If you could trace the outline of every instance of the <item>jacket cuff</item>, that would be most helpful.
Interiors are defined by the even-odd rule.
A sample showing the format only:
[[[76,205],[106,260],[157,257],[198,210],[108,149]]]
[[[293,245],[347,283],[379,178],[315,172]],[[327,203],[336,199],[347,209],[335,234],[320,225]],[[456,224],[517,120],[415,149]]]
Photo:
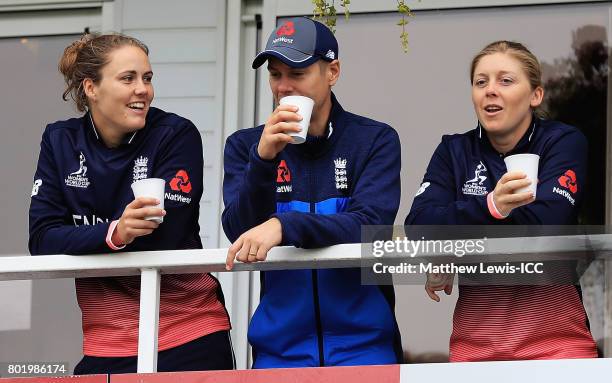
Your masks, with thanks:
[[[106,243],[110,249],[115,250],[115,251],[120,250],[126,247],[126,245],[116,246],[112,241],[112,236],[114,232],[119,221],[120,220],[114,220],[116,221],[112,221],[107,232],[106,239]]]
[[[278,212],[271,215],[270,218],[275,218],[279,220],[281,224],[282,240],[280,246],[290,246],[301,247],[294,239],[294,234],[292,230],[293,226],[290,221],[291,221],[290,215],[295,212],[290,212],[278,213]]]
[[[487,195],[487,203],[488,209],[491,215],[492,216],[497,219],[504,219],[508,217],[508,215],[502,215],[497,208],[493,200],[494,192],[492,192]]]

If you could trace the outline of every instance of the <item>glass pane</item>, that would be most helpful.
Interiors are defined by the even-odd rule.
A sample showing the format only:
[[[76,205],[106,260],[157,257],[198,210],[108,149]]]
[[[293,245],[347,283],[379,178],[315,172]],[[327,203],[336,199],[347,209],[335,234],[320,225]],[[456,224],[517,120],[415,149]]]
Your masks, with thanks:
[[[55,36],[51,37],[35,37],[0,39],[0,52],[2,52],[2,71],[0,71],[0,114],[2,118],[2,138],[0,142],[0,178],[4,181],[0,201],[5,222],[0,233],[0,254],[27,254],[28,224],[28,213],[33,177],[38,157],[40,140],[46,124],[77,115],[71,103],[62,101],[63,79],[57,68],[58,61],[66,46],[79,36]]]

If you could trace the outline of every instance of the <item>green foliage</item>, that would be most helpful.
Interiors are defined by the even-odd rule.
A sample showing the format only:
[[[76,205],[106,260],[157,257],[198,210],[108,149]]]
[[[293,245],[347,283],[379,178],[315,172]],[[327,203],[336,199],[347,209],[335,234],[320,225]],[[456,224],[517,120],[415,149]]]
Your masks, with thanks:
[[[324,22],[328,26],[332,32],[336,32],[335,31],[337,16],[337,11],[335,7],[335,1],[333,0],[330,2],[326,0],[312,0],[314,7],[313,13],[314,19]],[[350,2],[350,0],[341,0],[341,4],[345,9],[345,16],[348,20],[349,14],[348,5]]]
[[[314,6],[313,15],[313,19],[324,22],[335,34],[335,32],[337,17],[337,11],[335,7],[335,0],[311,0]],[[402,48],[406,54],[408,51],[408,33],[406,30],[406,26],[409,22],[408,17],[415,17],[409,6],[405,4],[405,0],[397,0],[397,11],[401,16],[401,20],[396,24],[401,27],[400,39]],[[340,0],[340,6],[344,8],[345,17],[348,21],[350,15],[349,6],[351,2],[348,0]]]
[[[398,0],[398,12],[401,16],[401,20],[399,21],[397,25],[402,27],[402,31],[400,35],[400,39],[403,51],[406,53],[408,52],[408,34],[406,30],[406,26],[408,23],[408,17],[414,17],[414,15],[409,7],[405,4],[404,0]]]

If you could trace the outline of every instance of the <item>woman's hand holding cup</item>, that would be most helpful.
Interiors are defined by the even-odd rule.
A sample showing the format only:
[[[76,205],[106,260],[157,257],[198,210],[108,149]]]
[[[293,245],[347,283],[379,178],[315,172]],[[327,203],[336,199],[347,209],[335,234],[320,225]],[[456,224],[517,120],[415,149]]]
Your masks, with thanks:
[[[504,174],[497,184],[494,190],[493,200],[497,209],[501,215],[508,216],[513,209],[527,204],[533,202],[535,196],[532,191],[520,192],[520,190],[531,185],[532,183],[530,179],[528,179],[526,174],[520,171],[511,171]]]
[[[166,215],[166,210],[156,207],[161,202],[157,199],[152,197],[139,197],[127,205],[116,227],[112,237],[112,242],[118,246],[131,243],[138,237],[150,234],[161,224],[156,220],[146,219],[152,217],[162,217]]]

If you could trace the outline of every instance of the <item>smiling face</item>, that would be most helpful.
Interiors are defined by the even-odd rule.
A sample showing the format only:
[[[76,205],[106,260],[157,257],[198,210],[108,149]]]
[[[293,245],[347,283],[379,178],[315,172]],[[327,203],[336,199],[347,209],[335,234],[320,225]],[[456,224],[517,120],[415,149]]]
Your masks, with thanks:
[[[541,87],[532,88],[526,73],[519,60],[508,53],[502,53],[498,52],[481,57],[475,68],[472,78],[472,99],[477,117],[490,138],[493,140],[501,138],[512,137],[512,141],[518,141],[528,129],[532,118],[532,110],[541,104],[543,97],[543,91]]]
[[[141,48],[130,45],[125,45],[110,52],[107,63],[100,71],[100,79],[96,84],[90,79],[84,80],[84,87],[88,100],[88,104],[97,129],[103,132],[108,132],[115,136],[120,136],[141,129],[145,126],[145,119],[154,95],[152,80],[153,75],[147,54]]]

